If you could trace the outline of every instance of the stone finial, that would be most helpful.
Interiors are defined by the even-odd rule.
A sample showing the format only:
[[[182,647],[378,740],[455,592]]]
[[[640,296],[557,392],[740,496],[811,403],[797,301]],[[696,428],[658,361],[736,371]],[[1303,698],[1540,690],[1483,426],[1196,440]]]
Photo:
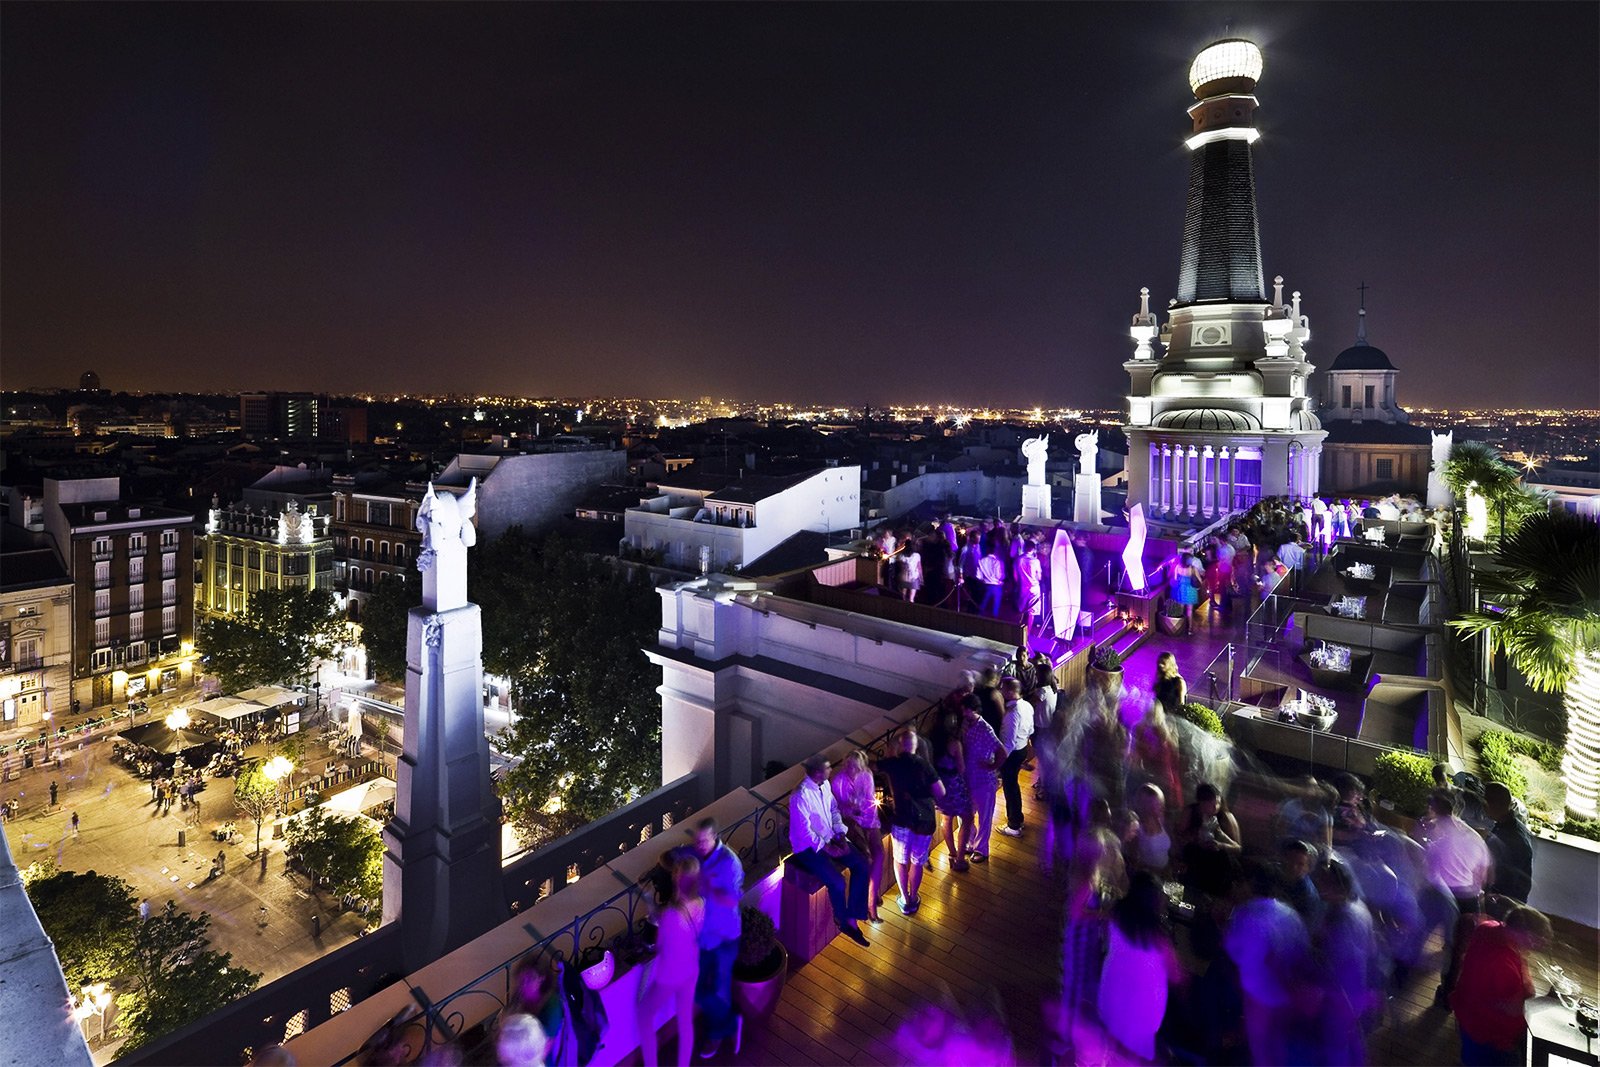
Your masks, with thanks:
[[[1284,281],[1283,276],[1279,275],[1274,277],[1274,293],[1273,302],[1275,307],[1283,308],[1283,289]]]
[[[1148,287],[1141,287],[1140,292],[1140,313],[1141,317],[1149,315],[1149,291]]]

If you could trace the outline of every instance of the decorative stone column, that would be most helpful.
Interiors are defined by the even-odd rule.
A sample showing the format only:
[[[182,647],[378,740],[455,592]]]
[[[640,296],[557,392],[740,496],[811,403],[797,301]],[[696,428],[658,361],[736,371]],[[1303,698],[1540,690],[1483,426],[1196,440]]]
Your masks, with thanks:
[[[423,537],[416,563],[422,575],[422,605],[409,613],[403,754],[397,762],[396,814],[385,830],[383,919],[401,923],[404,962],[408,970],[421,967],[507,918],[501,871],[501,808],[490,777],[489,749],[484,730],[482,691],[482,629],[480,608],[467,600],[466,550],[475,543],[474,513],[477,484],[475,478],[464,497],[436,493],[430,484],[416,519]]]

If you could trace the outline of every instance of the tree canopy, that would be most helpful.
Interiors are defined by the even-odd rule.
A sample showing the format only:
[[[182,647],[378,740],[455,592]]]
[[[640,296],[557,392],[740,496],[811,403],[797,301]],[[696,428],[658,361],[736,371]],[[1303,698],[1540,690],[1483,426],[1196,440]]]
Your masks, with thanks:
[[[135,891],[121,878],[89,872],[60,871],[29,883],[27,891],[43,929],[55,946],[69,988],[75,991],[84,985],[114,980],[122,971],[133,949],[138,917]]]
[[[203,913],[197,916],[180,910],[169,900],[164,908],[143,921],[136,920],[132,947],[124,974],[133,987],[117,997],[117,1028],[126,1038],[125,1050],[135,1048],[181,1027],[256,988],[260,975],[232,965],[231,955],[211,950],[209,936],[210,916]]]
[[[641,649],[654,641],[661,606],[647,572],[585,553],[560,538],[540,539],[513,528],[500,538],[469,553],[469,595],[482,609],[485,670],[511,680],[518,715],[499,746],[518,761],[500,783],[507,814],[531,841],[539,842],[579,826],[658,786],[660,707],[656,676]],[[404,671],[407,609],[398,590],[381,588],[367,604],[362,631],[369,661],[380,673]]]
[[[330,589],[262,589],[252,594],[245,610],[241,614],[206,618],[198,626],[197,643],[210,671],[219,677],[225,689],[234,691],[262,684],[290,684],[308,675],[317,660],[333,656],[347,626],[337,611]]]
[[[406,668],[406,643],[409,610],[421,604],[421,583],[413,580],[402,581],[391,579],[379,583],[377,589],[363,602],[361,617],[362,642],[367,652],[367,664],[378,678],[393,683],[403,679]]]
[[[518,713],[501,747],[519,761],[504,777],[500,791],[509,816],[531,842],[538,843],[603,815],[660,785],[660,709],[656,675],[641,649],[653,642],[660,617],[660,602],[646,572],[582,552],[558,538],[539,543],[516,528],[479,553],[473,592],[484,611],[485,669],[512,680]]]
[[[254,823],[256,830],[256,852],[260,853],[260,837],[263,824],[275,811],[278,805],[278,785],[265,775],[265,765],[263,761],[256,761],[242,768],[235,779],[234,802],[236,810]]]
[[[308,809],[306,813],[288,823],[285,828],[286,847],[290,855],[311,872],[316,883],[340,894],[349,894],[364,900],[375,901],[381,898],[383,844],[378,830],[367,820],[355,817],[331,816],[318,804]]]

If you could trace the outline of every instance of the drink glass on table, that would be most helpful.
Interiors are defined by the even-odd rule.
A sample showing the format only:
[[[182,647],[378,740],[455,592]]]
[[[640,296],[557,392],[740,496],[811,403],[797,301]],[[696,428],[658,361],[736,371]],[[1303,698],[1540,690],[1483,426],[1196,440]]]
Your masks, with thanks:
[[[1600,1035],[1600,1008],[1592,998],[1584,997],[1578,1000],[1575,1012],[1575,1018],[1578,1029],[1585,1037],[1592,1040]]]

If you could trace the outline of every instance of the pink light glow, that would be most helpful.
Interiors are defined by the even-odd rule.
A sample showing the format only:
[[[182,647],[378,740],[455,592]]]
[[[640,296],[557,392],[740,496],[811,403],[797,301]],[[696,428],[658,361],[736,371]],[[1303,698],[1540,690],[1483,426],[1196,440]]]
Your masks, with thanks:
[[[1082,603],[1081,573],[1069,535],[1065,531],[1056,530],[1050,556],[1053,626],[1055,636],[1070,638],[1076,628]]]
[[[1122,554],[1126,574],[1132,591],[1141,593],[1145,590],[1147,578],[1142,560],[1147,534],[1147,527],[1142,504],[1134,503],[1129,513],[1129,540]]]

